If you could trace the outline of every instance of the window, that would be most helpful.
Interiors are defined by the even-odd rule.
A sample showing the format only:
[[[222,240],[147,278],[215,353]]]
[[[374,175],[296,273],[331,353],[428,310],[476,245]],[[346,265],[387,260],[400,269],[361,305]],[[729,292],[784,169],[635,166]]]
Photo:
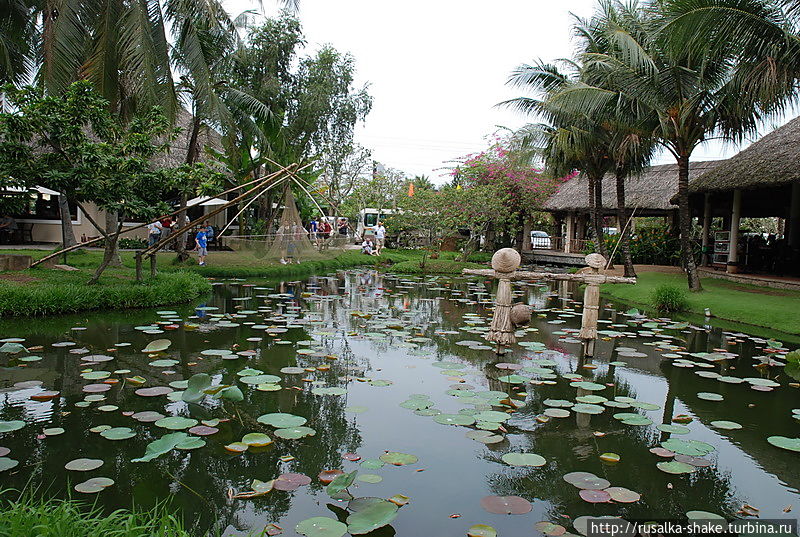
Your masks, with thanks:
[[[366,213],[364,216],[364,226],[367,227],[372,227],[376,225],[378,221],[378,216],[380,216],[376,213]]]
[[[60,220],[59,203],[59,196],[34,191],[29,193],[27,199],[23,203],[21,209],[11,216],[18,220]],[[72,202],[68,202],[71,218],[73,221],[77,220],[77,205]]]

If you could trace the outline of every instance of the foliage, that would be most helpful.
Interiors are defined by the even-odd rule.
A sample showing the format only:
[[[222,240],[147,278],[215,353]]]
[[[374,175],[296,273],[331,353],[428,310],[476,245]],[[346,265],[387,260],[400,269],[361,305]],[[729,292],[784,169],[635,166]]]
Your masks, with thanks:
[[[354,188],[341,207],[340,214],[354,220],[360,211],[366,208],[383,209],[394,209],[407,193],[406,175],[401,171],[390,168],[378,168],[377,163],[372,174],[358,178]]]
[[[153,159],[166,151],[177,133],[160,110],[155,108],[132,119],[126,124],[120,124],[109,111],[108,102],[95,92],[88,82],[73,83],[62,97],[44,97],[38,89],[6,87],[7,97],[17,110],[0,115],[0,185],[29,186],[39,184],[60,192],[68,192],[71,199],[79,203],[92,202],[112,216],[103,226],[93,222],[105,239],[108,258],[98,268],[93,281],[100,275],[116,250],[118,238],[125,220],[131,218],[147,221],[169,210],[165,201],[167,193],[189,177],[204,176],[209,181],[219,174],[204,167],[183,166],[176,168],[158,168],[153,165]]]
[[[189,533],[185,528],[182,521],[163,503],[149,510],[133,510],[119,509],[111,513],[105,513],[98,507],[74,500],[38,499],[27,493],[15,500],[9,498],[11,492],[5,491],[0,499],[0,535],[35,535],[39,537],[75,537],[93,535],[102,535],[108,537],[138,537],[144,535],[155,537],[189,537]]]
[[[640,264],[665,265],[679,265],[681,260],[680,240],[668,226],[662,223],[656,223],[648,226],[638,225],[630,240],[630,250],[633,263]],[[622,252],[617,246],[620,239],[619,233],[612,235],[604,235],[607,252],[614,252],[613,263],[622,263]],[[596,252],[594,241],[587,244],[586,253]],[[695,254],[700,253],[696,250]]]
[[[689,308],[686,291],[676,286],[667,284],[662,284],[655,288],[651,297],[651,304],[661,313],[672,313],[684,311]]]
[[[98,285],[90,286],[85,285],[86,271],[66,272],[36,268],[25,274],[35,281],[0,280],[0,316],[51,315],[93,310],[153,307],[189,301],[209,291],[211,285],[201,276],[187,272],[162,273],[151,279],[138,283],[115,271],[108,272],[99,281]]]

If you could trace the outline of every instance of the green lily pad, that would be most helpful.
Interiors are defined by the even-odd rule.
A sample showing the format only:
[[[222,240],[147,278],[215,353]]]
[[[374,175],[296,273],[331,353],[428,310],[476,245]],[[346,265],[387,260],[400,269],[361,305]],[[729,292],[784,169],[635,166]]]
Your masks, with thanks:
[[[578,403],[571,408],[572,411],[578,413],[594,415],[600,414],[605,411],[605,407],[594,404],[582,403]]]
[[[166,434],[159,439],[149,443],[146,448],[145,454],[141,457],[136,459],[132,459],[132,462],[148,462],[162,455],[167,453],[189,438],[188,434],[184,432],[178,432]]]
[[[302,521],[296,525],[295,529],[298,534],[308,537],[342,537],[347,533],[348,529],[347,525],[334,519],[327,517],[313,517]]]
[[[276,429],[274,434],[278,437],[284,439],[291,440],[303,438],[309,436],[313,436],[317,433],[314,429],[304,426],[298,426],[300,427],[295,427]]]
[[[411,464],[418,462],[418,458],[414,455],[397,452],[388,452],[380,456],[380,460],[388,464],[399,466]]]
[[[162,368],[171,367],[179,363],[177,360],[169,359],[159,359],[161,360],[156,360],[149,363],[150,366]]]
[[[15,468],[19,463],[18,461],[7,457],[0,457],[0,472],[6,471]]]
[[[334,497],[352,485],[359,471],[355,470],[349,473],[337,475],[326,487],[326,492],[329,496]]]
[[[720,394],[708,392],[697,392],[697,397],[704,400],[711,401],[719,402],[724,400],[724,397]]]
[[[398,506],[391,502],[383,500],[378,502],[374,502],[348,516],[346,520],[348,527],[348,532],[352,535],[358,535],[365,534],[389,524],[397,517]]]
[[[18,420],[13,420],[9,421],[0,421],[0,433],[10,432],[18,430],[25,426],[25,422]]]
[[[676,461],[672,461],[668,462],[664,461],[656,464],[657,468],[662,471],[666,473],[673,474],[686,474],[694,472],[697,468],[686,463]]]
[[[155,422],[156,426],[172,430],[181,430],[190,428],[198,424],[197,420],[180,416],[173,416],[169,417],[163,418]]]
[[[546,464],[545,458],[537,454],[529,453],[517,453],[513,452],[504,454],[501,458],[505,463],[514,466],[521,466],[540,467]]]
[[[185,390],[182,394],[181,399],[186,402],[196,402],[201,400],[206,394],[202,391],[207,389],[211,384],[211,376],[205,373],[199,373],[194,375],[187,380],[187,385]]]
[[[74,489],[78,492],[89,494],[97,493],[114,484],[114,480],[109,478],[101,477],[96,477],[75,485]]]
[[[766,439],[770,444],[776,447],[787,450],[796,452],[800,452],[800,438],[791,438],[780,436],[771,436]]]
[[[375,484],[380,482],[384,479],[380,475],[372,474],[362,474],[357,477],[358,481],[359,481],[371,484]]]
[[[262,415],[257,418],[257,422],[277,428],[290,428],[303,426],[307,422],[306,418],[286,413],[271,413]]]
[[[660,431],[672,434],[688,434],[691,430],[687,427],[682,425],[672,424],[659,424],[657,427]]]
[[[255,432],[257,433],[248,433],[243,436],[241,441],[249,446],[257,447],[261,447],[269,445],[273,443],[272,439],[268,435],[261,433]]]
[[[710,422],[710,425],[716,428],[726,430],[731,430],[742,429],[742,425],[736,422],[723,420],[714,421]]]
[[[201,448],[206,445],[206,441],[201,438],[193,436],[189,436],[189,437],[177,444],[174,448],[181,450],[192,450]]]
[[[491,526],[483,524],[475,524],[468,529],[467,533],[467,537],[497,537],[497,531]]]
[[[440,414],[433,417],[434,421],[438,423],[446,425],[467,426],[474,424],[476,420],[474,417],[465,415],[457,414]]]
[[[131,429],[127,427],[115,427],[102,431],[99,435],[109,440],[125,440],[131,438],[135,436],[135,432]]]
[[[149,343],[141,352],[148,353],[153,353],[162,352],[171,346],[172,342],[167,339],[158,339]]]

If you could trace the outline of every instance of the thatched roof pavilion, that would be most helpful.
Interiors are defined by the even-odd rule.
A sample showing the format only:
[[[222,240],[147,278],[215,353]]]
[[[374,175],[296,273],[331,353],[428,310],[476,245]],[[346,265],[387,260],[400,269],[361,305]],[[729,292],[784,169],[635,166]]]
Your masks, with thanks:
[[[725,266],[729,272],[737,272],[742,268],[790,274],[800,260],[800,146],[800,116],[770,133],[729,159],[691,180],[689,185],[690,209],[693,215],[701,218],[704,224],[703,240],[713,264]],[[761,245],[759,237],[742,237],[739,232],[739,220],[744,217],[776,217],[786,220],[785,237],[777,237],[774,245]],[[716,217],[722,217],[724,231],[715,233],[714,237],[708,236],[710,221]],[[761,268],[754,265],[756,256],[766,258],[768,262],[760,262]]]
[[[678,208],[669,201],[677,193],[678,173],[677,163],[651,166],[639,174],[628,177],[625,182],[626,204],[629,208],[636,208],[637,215],[646,216],[663,216]],[[588,178],[582,174],[560,185],[559,190],[544,203],[544,210],[550,212],[589,212],[588,193]],[[603,180],[603,213],[614,214],[617,208],[616,195],[616,178],[611,174],[607,174]],[[717,161],[690,162],[690,180],[714,169],[721,162]]]

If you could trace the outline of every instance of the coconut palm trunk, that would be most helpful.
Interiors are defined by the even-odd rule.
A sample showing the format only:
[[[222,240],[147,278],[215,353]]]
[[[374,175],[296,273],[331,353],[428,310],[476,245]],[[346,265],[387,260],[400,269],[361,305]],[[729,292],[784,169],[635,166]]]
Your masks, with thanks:
[[[617,213],[620,230],[619,242],[624,264],[624,277],[636,277],[635,271],[630,249],[630,240],[631,232],[628,223],[629,213],[626,206],[625,189],[625,173],[617,169],[616,178]]]
[[[701,291],[702,289],[693,254],[691,242],[691,217],[689,209],[689,195],[688,191],[689,175],[689,155],[679,155],[677,159],[679,172],[678,181],[679,222],[679,226],[681,249],[681,255],[685,266],[688,282],[688,286],[691,291]]]

